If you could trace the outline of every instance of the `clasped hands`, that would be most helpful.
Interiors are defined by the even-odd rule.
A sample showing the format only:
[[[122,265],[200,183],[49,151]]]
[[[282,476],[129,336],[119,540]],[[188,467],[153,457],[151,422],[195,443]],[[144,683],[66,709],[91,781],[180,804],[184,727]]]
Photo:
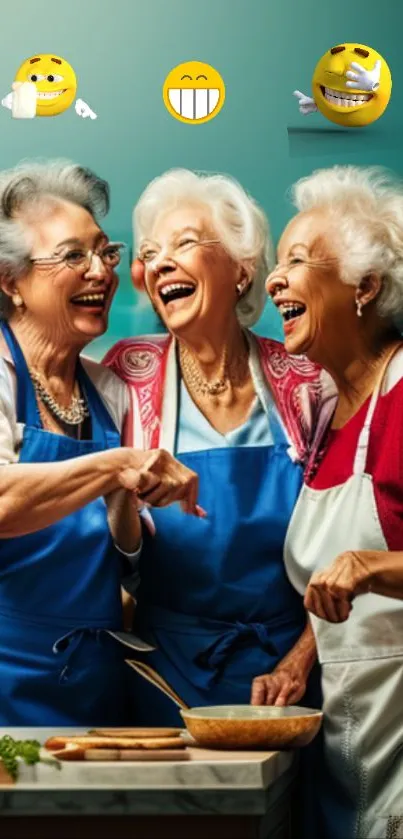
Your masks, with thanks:
[[[144,504],[157,507],[164,507],[179,501],[183,511],[201,518],[207,517],[205,511],[197,504],[198,492],[198,478],[197,474],[179,462],[167,451],[159,449],[142,452],[132,450],[134,460],[133,465],[129,465],[120,472],[118,478],[121,487],[129,491],[133,492],[139,506]]]

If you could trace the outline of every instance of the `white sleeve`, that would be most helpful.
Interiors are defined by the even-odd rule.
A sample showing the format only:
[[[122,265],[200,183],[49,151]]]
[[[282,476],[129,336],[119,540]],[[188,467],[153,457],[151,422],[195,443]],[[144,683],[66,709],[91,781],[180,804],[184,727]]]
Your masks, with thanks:
[[[21,425],[17,424],[15,402],[15,387],[13,383],[12,374],[9,364],[2,358],[0,358],[0,465],[4,465],[18,462],[18,451],[20,447],[22,433],[22,429]]]
[[[124,421],[129,408],[129,395],[127,386],[112,370],[84,356],[81,360],[86,370],[97,390],[116,425],[117,429],[121,432],[123,428]]]

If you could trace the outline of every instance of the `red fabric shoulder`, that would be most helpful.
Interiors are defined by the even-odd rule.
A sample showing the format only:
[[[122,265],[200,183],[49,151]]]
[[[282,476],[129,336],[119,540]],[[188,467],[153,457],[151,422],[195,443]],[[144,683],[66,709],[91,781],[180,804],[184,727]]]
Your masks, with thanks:
[[[305,356],[293,356],[289,354],[281,343],[272,339],[262,338],[256,336],[259,348],[262,371],[272,391],[281,415],[293,444],[299,460],[306,464],[315,432],[318,428],[321,409],[324,401],[323,382],[323,372],[320,367],[312,363]]]
[[[163,389],[168,352],[172,339],[170,335],[161,334],[124,339],[115,344],[105,356],[102,363],[112,369],[129,387],[130,407],[128,418],[124,429],[123,438],[126,445],[134,445],[135,425],[135,416],[139,415],[142,429],[145,448],[157,448],[159,444],[160,424],[162,405]],[[136,403],[138,411],[134,408]]]
[[[124,339],[116,343],[106,354],[102,361],[105,366],[112,368],[119,377],[130,384],[134,384],[151,379],[156,374],[156,369],[167,354],[171,340],[171,336],[163,334],[161,335],[148,335]]]

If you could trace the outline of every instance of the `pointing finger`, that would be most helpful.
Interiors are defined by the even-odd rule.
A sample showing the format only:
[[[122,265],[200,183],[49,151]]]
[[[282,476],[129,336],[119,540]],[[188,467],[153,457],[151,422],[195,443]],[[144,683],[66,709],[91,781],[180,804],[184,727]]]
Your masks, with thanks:
[[[352,69],[356,70],[361,74],[366,72],[365,68],[363,66],[356,62],[352,62],[350,66]]]

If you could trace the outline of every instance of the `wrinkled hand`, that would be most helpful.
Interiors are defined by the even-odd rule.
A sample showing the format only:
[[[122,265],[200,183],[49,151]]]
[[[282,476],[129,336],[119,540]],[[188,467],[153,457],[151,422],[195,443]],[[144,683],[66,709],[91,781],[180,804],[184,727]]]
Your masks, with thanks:
[[[78,99],[75,104],[75,110],[77,114],[83,118],[89,118],[93,120],[97,118],[97,114],[91,110],[87,103],[85,103],[82,99]]]
[[[306,115],[317,111],[318,109],[313,98],[308,96],[297,90],[292,93],[298,100],[299,106],[299,110],[301,114]]]
[[[381,61],[377,60],[372,70],[368,70],[356,62],[352,62],[350,66],[351,68],[346,73],[346,77],[350,80],[346,82],[346,87],[349,88],[371,92],[375,91],[379,88],[381,69]]]
[[[352,600],[358,595],[370,591],[369,581],[370,571],[368,565],[367,552],[357,552],[349,551],[339,555],[329,567],[323,571],[313,574],[308,585],[304,602],[305,608],[321,619],[334,623],[344,622],[348,618],[352,608]]]
[[[179,502],[184,512],[193,514],[199,517],[205,517],[207,513],[197,504],[198,488],[198,478],[197,474],[179,462],[169,452],[159,449],[146,452],[135,452],[136,464],[125,469],[119,474],[119,481],[122,487],[135,492],[140,501],[154,507],[165,507],[175,502]]]
[[[252,705],[267,705],[282,706],[295,704],[302,698],[306,690],[306,679],[302,672],[293,671],[279,668],[271,674],[266,674],[255,678],[252,683],[251,702]]]

